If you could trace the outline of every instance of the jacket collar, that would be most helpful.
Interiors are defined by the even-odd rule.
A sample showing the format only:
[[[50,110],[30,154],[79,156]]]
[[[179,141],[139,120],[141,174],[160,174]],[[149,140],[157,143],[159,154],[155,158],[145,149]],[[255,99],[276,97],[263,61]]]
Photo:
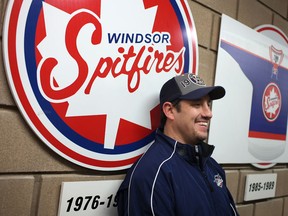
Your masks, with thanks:
[[[176,151],[178,155],[189,163],[191,164],[198,165],[200,168],[202,170],[207,160],[212,154],[214,150],[215,147],[204,142],[200,142],[196,145],[187,144],[183,144],[165,135],[162,131],[158,130],[157,130],[156,134],[156,138],[158,137],[166,143],[172,147],[174,146],[175,142],[177,142]]]

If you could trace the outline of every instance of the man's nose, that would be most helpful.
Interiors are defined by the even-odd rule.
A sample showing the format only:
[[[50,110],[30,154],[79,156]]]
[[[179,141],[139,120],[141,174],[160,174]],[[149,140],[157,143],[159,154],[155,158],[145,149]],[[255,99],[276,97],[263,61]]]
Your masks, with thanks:
[[[203,116],[205,116],[207,118],[212,118],[212,112],[211,108],[209,104],[205,104],[203,107]]]

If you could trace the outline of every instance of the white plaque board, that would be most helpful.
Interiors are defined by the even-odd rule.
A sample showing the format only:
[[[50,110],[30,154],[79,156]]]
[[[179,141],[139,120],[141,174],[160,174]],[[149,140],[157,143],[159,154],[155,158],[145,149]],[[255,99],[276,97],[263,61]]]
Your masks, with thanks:
[[[69,182],[63,182],[61,187],[61,191],[59,203],[58,216],[74,216],[78,215],[85,216],[117,216],[117,203],[116,194],[122,180],[106,180],[104,181],[91,181]]]
[[[276,186],[277,178],[277,174],[273,173],[268,173],[270,174],[253,174],[247,175],[246,180],[244,199],[245,201],[261,199],[266,198],[275,197]]]

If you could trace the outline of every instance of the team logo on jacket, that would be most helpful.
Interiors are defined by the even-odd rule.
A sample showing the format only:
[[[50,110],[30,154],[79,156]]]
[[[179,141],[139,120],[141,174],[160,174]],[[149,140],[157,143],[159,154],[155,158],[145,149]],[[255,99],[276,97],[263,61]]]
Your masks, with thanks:
[[[215,182],[217,186],[222,188],[223,186],[223,181],[222,177],[218,174],[214,176],[214,182]]]
[[[27,122],[44,143],[63,157],[77,164],[88,168],[100,170],[118,170],[128,168],[144,151],[153,140],[155,131],[159,120],[159,109],[158,94],[163,83],[171,77],[184,72],[197,73],[197,66],[198,56],[196,31],[189,7],[185,0],[164,0],[160,1],[138,0],[107,0],[103,1],[85,0],[74,1],[66,0],[19,0],[15,1],[9,0],[4,23],[3,42],[4,46],[3,53],[7,75],[13,95],[20,110]]]

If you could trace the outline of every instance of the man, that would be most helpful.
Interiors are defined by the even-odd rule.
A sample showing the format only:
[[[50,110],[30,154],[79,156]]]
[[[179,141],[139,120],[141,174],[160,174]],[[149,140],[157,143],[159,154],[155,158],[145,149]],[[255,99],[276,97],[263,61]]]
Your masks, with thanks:
[[[202,79],[195,75],[187,73],[182,75],[174,77],[166,82],[163,86],[160,92],[160,103],[162,115],[160,128],[156,132],[155,141],[143,155],[129,170],[123,182],[118,191],[118,212],[120,216],[146,216],[150,215],[163,216],[191,216],[195,215],[204,216],[213,216],[238,215],[231,195],[226,185],[225,175],[224,171],[216,161],[211,157],[214,147],[203,142],[207,139],[209,121],[212,117],[210,104],[212,100],[221,99],[225,94],[225,90],[222,86],[208,87],[204,84]]]

